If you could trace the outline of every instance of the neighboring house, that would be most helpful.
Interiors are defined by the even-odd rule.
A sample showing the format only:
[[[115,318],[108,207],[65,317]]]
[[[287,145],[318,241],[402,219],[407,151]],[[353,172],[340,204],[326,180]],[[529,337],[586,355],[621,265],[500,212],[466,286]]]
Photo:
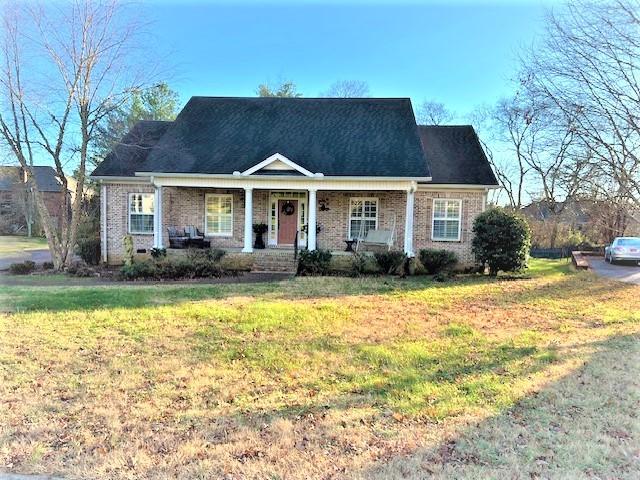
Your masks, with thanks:
[[[26,172],[19,166],[1,166],[0,171],[0,228],[5,233],[17,233],[26,232],[27,195],[28,191]],[[32,166],[35,181],[38,189],[41,193],[46,207],[56,223],[61,222],[64,205],[63,188],[55,170],[49,166]]]
[[[123,236],[132,234],[136,251],[168,246],[167,227],[195,225],[210,237],[212,246],[257,255],[276,249],[292,249],[296,237],[300,248],[345,251],[345,240],[364,236],[369,229],[392,230],[395,247],[413,256],[420,248],[443,248],[455,251],[464,265],[473,263],[471,248],[473,219],[485,209],[488,190],[498,185],[472,126],[417,126],[410,99],[340,99],[192,97],[174,122],[139,121],[91,175],[101,183],[101,230],[103,260],[114,264],[123,261]],[[253,223],[267,223],[267,251],[253,252]]]
[[[522,213],[528,218],[534,221],[531,226],[534,230],[534,242],[536,237],[535,232],[536,222],[544,227],[556,224],[581,232],[592,242],[607,243],[615,237],[622,235],[632,236],[640,234],[640,216],[632,210],[628,211],[621,208],[614,203],[603,200],[594,200],[586,198],[577,198],[551,204],[546,200],[535,201],[522,208]]]

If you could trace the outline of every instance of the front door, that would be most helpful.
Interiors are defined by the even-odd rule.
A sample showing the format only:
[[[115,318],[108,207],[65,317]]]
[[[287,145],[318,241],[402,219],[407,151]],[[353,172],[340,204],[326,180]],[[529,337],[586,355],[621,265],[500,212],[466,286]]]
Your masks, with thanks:
[[[294,244],[298,223],[298,200],[278,200],[278,232],[277,241],[279,245],[292,245]]]

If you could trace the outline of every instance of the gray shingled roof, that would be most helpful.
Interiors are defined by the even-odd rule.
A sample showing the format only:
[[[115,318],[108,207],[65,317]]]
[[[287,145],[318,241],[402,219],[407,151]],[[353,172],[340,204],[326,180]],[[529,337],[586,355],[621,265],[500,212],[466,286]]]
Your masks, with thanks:
[[[58,192],[62,191],[62,186],[57,176],[55,169],[49,166],[33,166],[33,171],[36,183],[40,192]],[[21,168],[17,166],[8,166],[4,167],[0,167],[0,191],[5,191],[10,190],[14,187],[16,183],[21,181]]]
[[[451,184],[496,185],[498,184],[472,126],[417,126],[409,99],[314,99],[193,97],[174,122],[139,121],[91,175],[98,176],[133,176],[135,172],[151,172],[229,174],[248,169],[275,153],[280,153],[308,170],[334,176],[361,176],[432,177],[432,183]],[[256,171],[256,175],[299,174],[293,171]]]
[[[19,180],[20,168],[15,166],[0,166],[0,191],[11,191]]]
[[[332,176],[429,177],[429,172],[423,155],[411,104],[409,99],[340,99],[192,97],[170,127],[143,161],[136,167],[134,171],[184,173],[230,174],[248,169],[275,153],[279,153],[311,172]],[[125,169],[113,160],[107,159],[92,175],[120,175]]]
[[[432,179],[430,183],[443,184],[499,185],[491,168],[474,129],[469,125],[461,126],[418,126],[426,158],[432,173]]]
[[[92,176],[123,176],[121,177],[134,176],[135,171],[140,171],[143,164],[150,152],[153,146],[157,144],[160,139],[165,133],[172,122],[168,121],[156,121],[146,120],[137,122],[128,133],[113,149],[93,172]]]

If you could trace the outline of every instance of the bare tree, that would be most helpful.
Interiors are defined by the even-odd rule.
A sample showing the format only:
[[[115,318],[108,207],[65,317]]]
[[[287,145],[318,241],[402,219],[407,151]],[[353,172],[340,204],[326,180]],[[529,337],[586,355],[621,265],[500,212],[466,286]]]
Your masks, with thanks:
[[[449,123],[454,119],[454,114],[449,110],[446,107],[443,103],[431,100],[425,100],[418,108],[416,115],[418,123],[429,125],[440,125]]]
[[[367,82],[356,80],[340,80],[333,83],[326,92],[325,92],[320,96],[335,98],[361,98],[370,96],[369,86]]]
[[[572,127],[571,154],[573,158],[572,170],[582,191],[601,199],[609,199],[633,212],[640,210],[640,2],[636,0],[616,0],[608,3],[590,0],[572,0],[563,9],[548,13],[546,33],[543,41],[535,45],[524,58],[523,63],[534,94],[556,109],[555,116],[558,123],[570,123]]]
[[[2,104],[0,112],[0,134],[23,169],[32,188],[36,207],[46,235],[55,268],[62,269],[72,261],[85,184],[88,152],[98,125],[108,113],[122,104],[134,88],[142,88],[141,82],[126,60],[132,52],[134,38],[139,31],[139,25],[125,20],[122,6],[115,0],[77,0],[59,5],[34,6],[30,4],[15,5],[3,10],[3,30],[0,81]],[[32,167],[34,158],[47,158],[53,164],[65,192],[70,189],[66,170],[72,163],[77,164],[74,196],[64,196],[62,211],[71,213],[62,217],[59,227],[52,219],[34,180]]]

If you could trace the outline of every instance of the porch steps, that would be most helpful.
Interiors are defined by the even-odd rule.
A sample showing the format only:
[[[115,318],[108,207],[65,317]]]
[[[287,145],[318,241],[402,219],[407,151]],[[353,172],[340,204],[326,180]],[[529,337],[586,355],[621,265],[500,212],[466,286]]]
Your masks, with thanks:
[[[297,269],[297,261],[294,257],[294,252],[291,250],[284,250],[266,249],[268,250],[254,251],[252,255],[253,257],[252,272],[282,272],[295,273]]]

